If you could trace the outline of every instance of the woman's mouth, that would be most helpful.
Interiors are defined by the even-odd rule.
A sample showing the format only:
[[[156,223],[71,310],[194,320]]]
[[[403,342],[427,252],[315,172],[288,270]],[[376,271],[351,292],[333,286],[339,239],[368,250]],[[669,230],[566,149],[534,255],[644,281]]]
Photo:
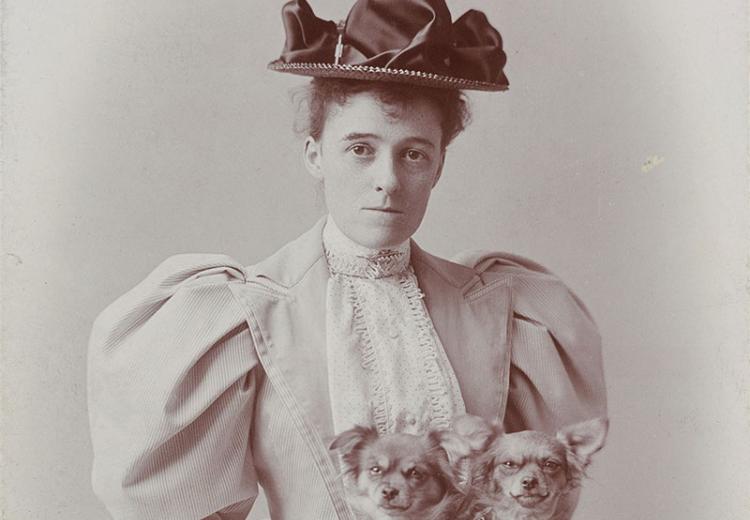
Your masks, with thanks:
[[[366,207],[362,210],[394,214],[399,214],[403,212],[391,207]]]

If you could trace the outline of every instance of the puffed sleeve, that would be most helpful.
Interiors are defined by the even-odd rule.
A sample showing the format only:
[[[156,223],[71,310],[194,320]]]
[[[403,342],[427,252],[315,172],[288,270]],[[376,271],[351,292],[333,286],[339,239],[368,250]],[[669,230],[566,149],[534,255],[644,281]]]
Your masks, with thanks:
[[[243,267],[224,255],[181,255],[168,259],[137,286],[109,306],[95,321],[89,345],[88,385],[89,411],[94,457],[92,477],[94,490],[115,520],[200,519],[225,509],[221,518],[244,518],[258,493],[249,440],[256,384],[258,359],[242,312],[227,284],[245,282]]]
[[[511,359],[508,400],[504,422],[504,429],[510,432],[531,429],[553,433],[562,426],[597,417],[606,417],[606,393],[603,371],[600,335],[590,314],[581,301],[555,276],[538,264],[518,256],[493,252],[464,253],[458,260],[466,265],[472,265],[481,277],[504,275],[509,277],[512,291],[511,342]]]

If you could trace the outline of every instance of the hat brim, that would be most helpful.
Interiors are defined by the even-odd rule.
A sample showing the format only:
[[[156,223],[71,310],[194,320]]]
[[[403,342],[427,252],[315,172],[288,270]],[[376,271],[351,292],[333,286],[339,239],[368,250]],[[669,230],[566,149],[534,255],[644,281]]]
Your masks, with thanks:
[[[508,83],[493,83],[404,69],[396,69],[357,65],[321,63],[288,63],[279,60],[269,63],[268,68],[272,70],[300,75],[316,77],[397,82],[430,87],[467,90],[494,91],[503,91],[508,89]]]

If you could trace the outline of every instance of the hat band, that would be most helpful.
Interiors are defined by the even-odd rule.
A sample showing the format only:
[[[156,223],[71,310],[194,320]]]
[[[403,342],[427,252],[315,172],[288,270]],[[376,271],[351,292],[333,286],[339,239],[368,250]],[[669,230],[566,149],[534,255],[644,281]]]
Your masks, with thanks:
[[[322,63],[318,62],[300,63],[286,63],[280,60],[276,60],[268,65],[269,70],[312,76],[349,79],[372,80],[386,79],[398,82],[415,83],[433,87],[480,90],[489,91],[502,91],[508,89],[508,85],[461,78],[414,70],[388,68],[360,65]]]

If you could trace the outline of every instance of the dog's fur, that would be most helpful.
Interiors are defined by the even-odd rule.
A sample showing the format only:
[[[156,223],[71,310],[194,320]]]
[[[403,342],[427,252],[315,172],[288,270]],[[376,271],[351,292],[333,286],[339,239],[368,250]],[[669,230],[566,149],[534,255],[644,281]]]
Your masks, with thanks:
[[[402,433],[380,435],[372,428],[358,426],[337,436],[330,447],[340,451],[349,503],[356,512],[375,520],[568,520],[572,514],[572,507],[565,497],[578,487],[592,456],[603,446],[608,426],[607,419],[595,419],[563,428],[554,436],[536,431],[504,433],[499,423],[492,424],[479,417],[466,415],[455,419],[451,431],[435,430],[421,436]]]
[[[450,431],[433,431],[421,436],[404,433],[396,433],[379,436],[373,428],[359,426],[341,433],[329,447],[340,451],[348,500],[353,509],[373,520],[455,520],[467,497],[459,483],[469,483],[469,474],[461,478],[461,463],[471,452],[471,446],[459,435]]]
[[[478,417],[457,420],[457,431],[477,442],[486,441],[480,453],[472,458],[472,473],[471,486],[473,501],[469,518],[489,520],[562,520],[570,518],[572,511],[564,497],[578,487],[591,458],[603,445],[609,422],[605,419],[595,419],[560,429],[555,436],[536,431],[527,431],[505,434],[498,425],[488,424]]]

